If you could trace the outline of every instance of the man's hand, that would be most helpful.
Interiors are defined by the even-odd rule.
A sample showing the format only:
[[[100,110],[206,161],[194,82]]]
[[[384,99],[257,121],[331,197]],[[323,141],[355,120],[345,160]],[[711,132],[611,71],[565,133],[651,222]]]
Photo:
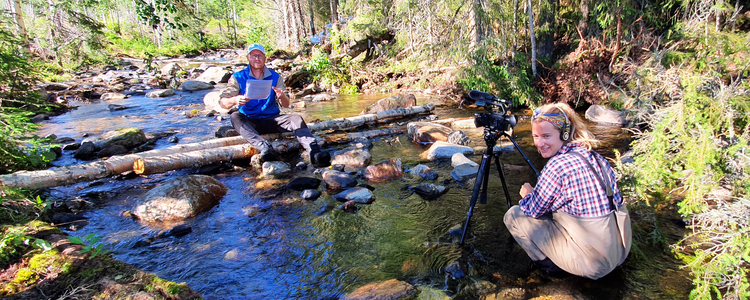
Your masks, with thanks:
[[[236,105],[241,106],[242,106],[247,103],[250,99],[248,98],[244,95],[238,95],[231,98],[231,99],[236,102]]]
[[[533,187],[528,183],[525,183],[521,188],[519,193],[521,197],[525,197],[525,196],[533,191]]]
[[[280,103],[283,108],[287,108],[290,107],[291,102],[290,100],[282,90],[274,86],[272,88],[273,90],[276,94],[276,96]]]

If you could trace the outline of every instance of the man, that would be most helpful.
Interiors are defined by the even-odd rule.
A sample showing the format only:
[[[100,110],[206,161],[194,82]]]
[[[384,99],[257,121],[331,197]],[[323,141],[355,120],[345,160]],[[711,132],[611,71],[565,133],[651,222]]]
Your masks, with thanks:
[[[233,74],[229,81],[227,87],[221,92],[219,103],[222,108],[228,109],[235,105],[239,106],[239,110],[231,114],[231,121],[234,127],[242,137],[259,150],[261,161],[269,161],[278,160],[278,156],[269,142],[260,136],[260,134],[288,132],[293,132],[300,143],[308,152],[312,164],[316,167],[324,167],[330,165],[330,155],[319,146],[301,116],[293,114],[280,115],[279,104],[286,108],[290,106],[291,102],[285,93],[285,85],[282,77],[276,72],[265,66],[266,59],[264,47],[258,44],[251,44],[248,48],[247,58],[249,62],[248,67]],[[262,99],[249,99],[246,95],[247,82],[253,80],[271,80],[272,89],[268,96]]]

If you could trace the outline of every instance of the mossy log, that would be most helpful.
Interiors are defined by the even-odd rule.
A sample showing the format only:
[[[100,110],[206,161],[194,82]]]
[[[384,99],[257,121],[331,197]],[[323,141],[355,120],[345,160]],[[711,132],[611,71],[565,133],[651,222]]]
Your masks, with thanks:
[[[331,130],[343,130],[364,125],[368,123],[384,121],[393,118],[397,118],[429,112],[435,109],[434,105],[428,104],[418,106],[414,106],[406,108],[400,108],[381,111],[375,114],[368,114],[352,117],[335,119],[331,120],[308,124],[308,128],[312,131]]]

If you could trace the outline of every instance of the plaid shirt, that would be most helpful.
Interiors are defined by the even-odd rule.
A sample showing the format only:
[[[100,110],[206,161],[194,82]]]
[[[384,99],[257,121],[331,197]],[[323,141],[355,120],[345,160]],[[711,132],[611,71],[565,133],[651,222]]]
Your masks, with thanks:
[[[600,155],[587,149],[579,144],[565,144],[547,163],[543,169],[539,178],[537,186],[518,203],[525,215],[536,218],[548,213],[560,210],[574,216],[585,218],[604,216],[611,212],[606,193],[590,169],[580,157],[567,153],[573,151],[578,152],[588,159],[600,175],[604,176],[598,164],[595,159],[603,162],[607,169],[606,173],[613,185],[614,200],[618,207],[622,204],[622,196],[617,187],[614,172],[607,161]]]

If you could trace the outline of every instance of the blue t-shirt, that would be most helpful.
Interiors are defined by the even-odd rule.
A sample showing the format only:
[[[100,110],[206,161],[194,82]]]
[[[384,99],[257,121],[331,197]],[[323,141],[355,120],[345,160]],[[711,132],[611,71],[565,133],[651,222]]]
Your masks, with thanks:
[[[239,111],[248,117],[261,119],[274,117],[280,114],[280,110],[277,104],[275,92],[272,90],[266,99],[252,99],[238,109]],[[251,75],[249,67],[247,67],[233,74],[239,85],[241,95],[246,94],[246,82],[249,80],[259,80]],[[266,77],[262,80],[272,80],[272,86],[276,86],[280,78],[279,74],[271,69],[265,68],[268,72],[265,72]]]

